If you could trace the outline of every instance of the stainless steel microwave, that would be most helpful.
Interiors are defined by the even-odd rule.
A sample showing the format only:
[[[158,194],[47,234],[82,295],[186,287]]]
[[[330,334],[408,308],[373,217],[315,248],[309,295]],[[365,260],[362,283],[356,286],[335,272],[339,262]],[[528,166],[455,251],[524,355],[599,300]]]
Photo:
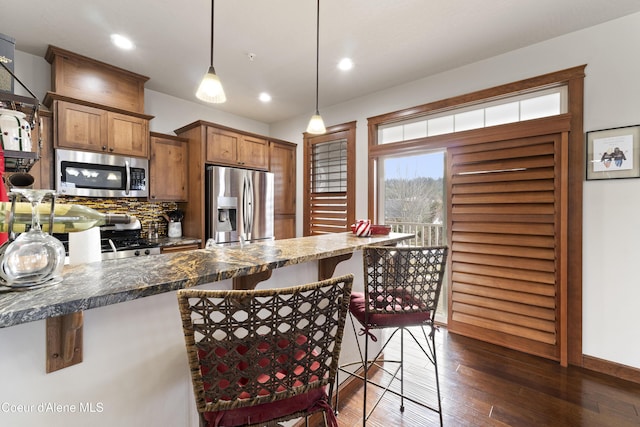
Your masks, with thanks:
[[[56,149],[56,191],[62,195],[93,197],[148,197],[149,163],[148,159],[82,151],[61,149]]]

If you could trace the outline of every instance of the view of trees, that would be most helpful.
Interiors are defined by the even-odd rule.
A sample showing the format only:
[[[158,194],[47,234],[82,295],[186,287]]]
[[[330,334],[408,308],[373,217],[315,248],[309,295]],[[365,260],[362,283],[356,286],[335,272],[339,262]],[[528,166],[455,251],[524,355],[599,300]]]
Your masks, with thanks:
[[[397,178],[385,180],[385,220],[387,223],[398,222],[406,222],[428,224],[437,223],[441,224],[444,218],[443,209],[443,178],[437,178],[417,177],[412,179],[401,179]]]

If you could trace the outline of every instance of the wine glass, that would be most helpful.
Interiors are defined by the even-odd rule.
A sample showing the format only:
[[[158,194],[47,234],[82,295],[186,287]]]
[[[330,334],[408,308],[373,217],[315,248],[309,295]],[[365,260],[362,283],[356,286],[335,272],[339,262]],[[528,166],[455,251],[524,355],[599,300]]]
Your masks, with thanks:
[[[0,262],[0,277],[6,282],[6,286],[14,288],[26,288],[36,286],[58,284],[62,279],[62,270],[64,266],[65,252],[63,244],[56,238],[42,231],[40,223],[39,206],[45,196],[49,195],[52,199],[52,211],[55,194],[53,190],[22,189],[12,189],[11,193],[14,198],[21,196],[25,198],[31,203],[32,211],[32,223],[29,231],[22,233],[14,240],[8,244]]]

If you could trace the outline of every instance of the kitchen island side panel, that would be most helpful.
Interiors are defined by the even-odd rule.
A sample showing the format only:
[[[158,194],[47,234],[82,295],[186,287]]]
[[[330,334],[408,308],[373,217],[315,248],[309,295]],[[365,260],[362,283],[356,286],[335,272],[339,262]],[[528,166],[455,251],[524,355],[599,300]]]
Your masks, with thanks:
[[[148,425],[197,427],[198,423],[176,296],[173,291],[85,311],[84,328],[84,362],[50,374],[45,374],[45,320],[37,321],[0,329],[0,346],[3,350],[0,356],[0,377],[5,385],[0,391],[0,425],[22,426],[41,425],[76,427],[91,425],[97,427],[134,427]],[[258,288],[291,286],[315,281],[317,277],[317,260],[274,269],[271,279],[259,284]],[[362,256],[360,250],[350,259],[339,264],[334,275],[350,273],[355,274],[354,289],[362,289]],[[341,359],[358,355],[351,326],[346,324]],[[232,284],[230,279],[198,286],[202,288],[230,289]]]

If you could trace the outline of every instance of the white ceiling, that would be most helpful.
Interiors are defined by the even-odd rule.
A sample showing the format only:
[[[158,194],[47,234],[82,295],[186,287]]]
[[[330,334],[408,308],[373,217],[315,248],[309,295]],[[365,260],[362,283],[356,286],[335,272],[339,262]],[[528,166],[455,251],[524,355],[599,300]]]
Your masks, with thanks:
[[[640,11],[639,0],[323,0],[320,5],[320,109],[377,91],[444,71]],[[42,56],[50,44],[150,77],[146,85],[148,89],[196,102],[195,91],[210,62],[210,0],[27,0],[3,0],[0,9],[0,33],[16,38],[16,50]],[[312,0],[217,0],[215,7],[215,68],[223,83],[228,100],[215,108],[270,124],[301,114],[312,114],[315,108],[316,2]],[[110,44],[110,33],[122,33],[133,39],[137,49],[122,52]],[[336,69],[338,60],[350,56],[356,65],[348,74]],[[256,99],[261,91],[269,92],[274,99],[268,105]],[[255,54],[254,61],[249,61],[249,53]]]

